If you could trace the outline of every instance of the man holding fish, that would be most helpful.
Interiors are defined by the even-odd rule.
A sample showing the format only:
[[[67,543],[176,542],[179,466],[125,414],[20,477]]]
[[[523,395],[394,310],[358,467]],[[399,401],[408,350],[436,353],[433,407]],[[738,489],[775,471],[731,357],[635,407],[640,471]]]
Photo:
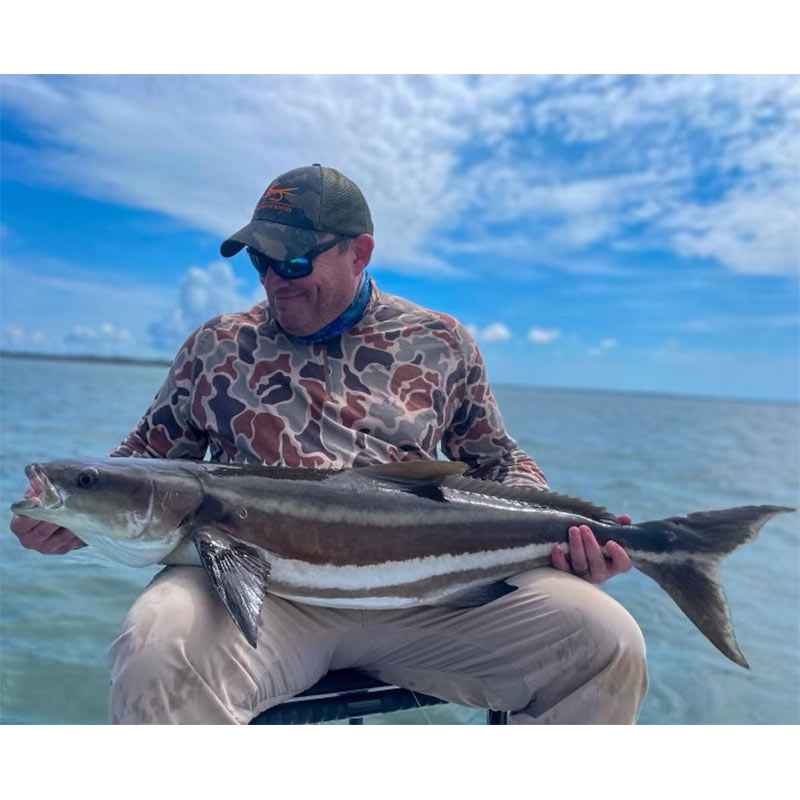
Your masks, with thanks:
[[[435,460],[438,452],[467,465],[466,475],[511,486],[547,489],[542,472],[505,432],[476,343],[455,319],[380,291],[366,271],[374,245],[371,213],[359,188],[338,171],[317,164],[288,171],[271,183],[257,205],[250,223],[221,244],[221,254],[228,258],[246,247],[268,298],[247,312],[220,315],[193,332],[178,352],[165,383],[132,433],[109,455],[201,460],[209,450],[213,462],[332,469]],[[552,551],[553,569],[529,570],[508,580],[518,589],[481,605],[367,609],[310,605],[268,593],[261,608],[257,647],[250,647],[213,590],[205,571],[178,559],[154,579],[132,607],[111,650],[111,721],[117,723],[246,723],[255,715],[310,687],[330,669],[357,668],[397,685],[466,705],[508,710],[510,723],[633,723],[646,691],[645,645],[635,621],[619,604],[594,585],[632,567],[625,549],[611,540],[602,549],[588,525],[569,529],[569,557],[557,544]],[[10,525],[25,547],[60,555],[85,544],[64,527],[18,514]]]

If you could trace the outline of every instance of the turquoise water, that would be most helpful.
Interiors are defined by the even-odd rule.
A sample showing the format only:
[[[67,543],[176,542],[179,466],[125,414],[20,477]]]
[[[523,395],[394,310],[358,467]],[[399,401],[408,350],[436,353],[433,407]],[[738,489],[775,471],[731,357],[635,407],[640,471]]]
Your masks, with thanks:
[[[0,717],[4,723],[102,723],[106,721],[107,652],[128,607],[158,568],[130,569],[96,557],[87,549],[65,556],[45,556],[23,549],[8,529],[9,505],[28,485],[22,470],[27,462],[76,455],[102,455],[119,442],[141,415],[164,377],[164,367],[7,359],[2,362],[0,481],[0,618]],[[696,510],[762,502],[798,506],[800,479],[800,410],[796,405],[498,386],[495,391],[509,431],[536,458],[556,490],[590,499],[639,519],[653,519]],[[784,515],[771,521],[758,540],[732,555],[721,568],[739,643],[751,665],[749,672],[731,663],[712,647],[652,581],[635,571],[610,581],[605,588],[637,618],[647,640],[650,686],[640,722],[654,724],[695,723],[800,723],[800,556],[798,515]],[[481,722],[482,711],[443,706],[368,719],[367,723]]]

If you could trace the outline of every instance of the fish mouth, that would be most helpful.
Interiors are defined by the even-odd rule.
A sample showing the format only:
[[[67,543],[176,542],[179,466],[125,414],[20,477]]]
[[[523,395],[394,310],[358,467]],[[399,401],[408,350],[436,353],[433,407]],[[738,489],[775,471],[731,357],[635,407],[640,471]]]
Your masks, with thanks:
[[[36,509],[49,511],[61,508],[64,504],[64,500],[59,491],[38,463],[25,466],[25,473],[31,483],[24,498],[12,504],[11,509],[13,513],[22,513]]]

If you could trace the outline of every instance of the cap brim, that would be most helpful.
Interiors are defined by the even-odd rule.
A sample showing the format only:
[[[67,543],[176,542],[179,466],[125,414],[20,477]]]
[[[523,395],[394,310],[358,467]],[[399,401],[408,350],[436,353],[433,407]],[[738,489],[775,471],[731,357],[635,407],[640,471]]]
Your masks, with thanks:
[[[245,246],[249,246],[276,260],[287,260],[301,256],[318,245],[329,233],[260,220],[254,220],[224,241],[219,248],[222,256],[228,258],[240,252]]]

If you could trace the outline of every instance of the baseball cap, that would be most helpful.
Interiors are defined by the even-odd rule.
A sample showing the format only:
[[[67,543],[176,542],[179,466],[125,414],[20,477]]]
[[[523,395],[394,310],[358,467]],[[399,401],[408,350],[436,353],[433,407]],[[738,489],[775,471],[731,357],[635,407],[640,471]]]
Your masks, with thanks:
[[[364,233],[373,234],[373,226],[369,208],[363,195],[355,183],[335,169],[316,164],[287,171],[271,182],[257,204],[250,222],[223,242],[220,248],[221,255],[226,258],[234,255],[247,245],[277,260],[287,260],[301,256],[316,246],[330,233],[354,236]]]

